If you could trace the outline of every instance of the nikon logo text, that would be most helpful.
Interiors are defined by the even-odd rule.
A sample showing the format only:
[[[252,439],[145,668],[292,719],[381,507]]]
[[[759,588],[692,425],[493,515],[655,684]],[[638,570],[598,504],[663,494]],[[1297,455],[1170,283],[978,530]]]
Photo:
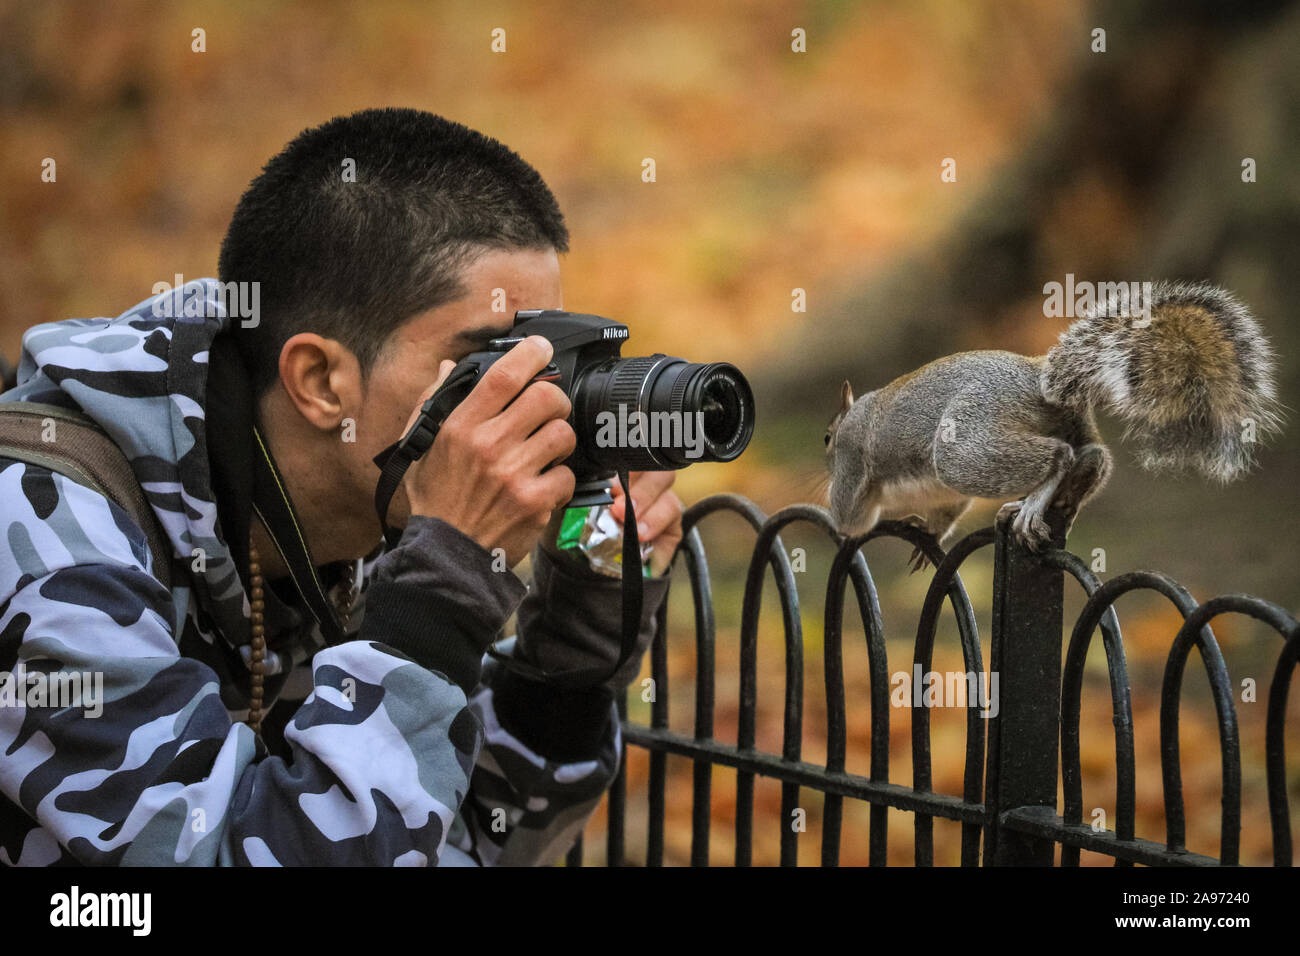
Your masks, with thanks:
[[[121,893],[81,893],[78,886],[73,885],[68,893],[56,893],[51,898],[50,925],[56,927],[131,927],[135,936],[148,936],[151,931],[151,894],[147,892]]]
[[[607,327],[602,330],[602,339],[616,339],[627,338],[630,332],[625,328]]]

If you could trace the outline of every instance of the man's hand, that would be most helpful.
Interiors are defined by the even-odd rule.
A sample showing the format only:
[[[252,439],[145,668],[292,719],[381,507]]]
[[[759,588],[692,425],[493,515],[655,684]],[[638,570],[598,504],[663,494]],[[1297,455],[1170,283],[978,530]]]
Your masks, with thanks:
[[[683,504],[671,489],[676,477],[676,471],[651,471],[629,473],[629,481],[638,531],[638,538],[642,543],[649,542],[654,545],[650,563],[652,573],[657,576],[664,573],[683,535],[682,524]],[[610,509],[611,516],[622,526],[624,515],[624,498],[621,484],[615,480],[612,490],[614,502]]]
[[[441,518],[488,550],[503,548],[508,566],[513,567],[534,548],[553,511],[570,501],[576,480],[568,466],[549,467],[567,458],[576,449],[576,435],[566,420],[572,404],[562,390],[549,382],[528,383],[549,362],[554,350],[550,342],[542,336],[530,336],[490,366],[470,393],[447,418],[428,452],[408,469],[403,482],[412,514]],[[448,359],[441,364],[439,378],[421,397],[407,424],[407,431],[414,424],[420,408],[456,365]]]
[[[621,693],[637,675],[664,608],[669,581],[663,575],[682,536],[682,503],[670,489],[675,479],[674,471],[632,472],[629,482],[641,540],[655,546],[649,562],[653,576],[642,581],[643,598],[636,649],[615,671],[620,656],[623,622],[622,581],[596,572],[570,566],[554,546],[544,543],[535,556],[533,586],[518,608],[518,634],[511,655],[548,677],[539,687],[507,672],[497,706],[506,708],[516,729],[552,724],[571,737],[578,725],[599,731],[610,708],[607,692]],[[528,745],[557,759],[561,749],[572,746],[574,741],[554,739],[548,738]],[[622,525],[626,499],[618,482],[613,483],[610,515]],[[586,759],[593,742],[580,743],[567,759]]]

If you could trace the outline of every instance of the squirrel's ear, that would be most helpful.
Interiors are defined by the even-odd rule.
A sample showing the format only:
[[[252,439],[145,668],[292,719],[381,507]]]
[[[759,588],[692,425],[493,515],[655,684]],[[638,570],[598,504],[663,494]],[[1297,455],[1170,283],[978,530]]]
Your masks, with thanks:
[[[854,398],[851,386],[849,382],[845,380],[842,385],[841,394],[841,412],[847,412],[854,402]]]

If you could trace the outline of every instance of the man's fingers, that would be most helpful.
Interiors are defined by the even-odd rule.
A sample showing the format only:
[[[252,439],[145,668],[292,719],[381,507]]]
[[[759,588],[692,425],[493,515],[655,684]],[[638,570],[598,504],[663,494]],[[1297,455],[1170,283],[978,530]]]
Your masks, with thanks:
[[[641,511],[658,498],[674,484],[677,472],[669,470],[665,471],[635,472],[629,475],[634,508],[639,522],[641,518]],[[615,500],[611,508],[611,514],[620,523],[623,519],[622,485],[617,481],[613,481],[612,493]]]
[[[577,445],[576,434],[564,419],[552,419],[545,423],[521,445],[519,456],[516,460],[520,468],[527,473],[538,473],[553,463],[560,462],[572,455]]]
[[[638,536],[641,541],[653,541],[680,521],[683,510],[682,504],[675,494],[670,492],[660,496],[642,514],[639,510],[636,514],[638,529]]]
[[[515,402],[508,407],[499,415],[493,427],[499,429],[499,434],[507,441],[522,441],[535,432],[549,421],[567,419],[572,407],[570,399],[561,388],[550,382],[537,382],[528,386]]]
[[[537,479],[545,493],[546,500],[551,503],[550,511],[552,512],[566,504],[572,499],[576,483],[576,479],[572,469],[562,465],[551,468],[542,474]]]
[[[520,394],[535,375],[545,367],[553,355],[553,345],[542,336],[528,336],[489,367],[454,413],[476,421],[484,421],[496,416]]]

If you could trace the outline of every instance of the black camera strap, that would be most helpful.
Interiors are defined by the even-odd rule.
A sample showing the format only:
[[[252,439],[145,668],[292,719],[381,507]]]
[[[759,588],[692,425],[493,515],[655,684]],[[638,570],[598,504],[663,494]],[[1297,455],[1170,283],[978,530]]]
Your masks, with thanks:
[[[621,649],[619,658],[606,681],[613,677],[624,664],[635,653],[639,634],[643,600],[643,570],[636,521],[630,489],[630,479],[627,471],[620,469],[617,474],[624,493],[625,510],[624,515],[622,569],[622,595],[623,615]]]
[[[423,456],[432,445],[443,422],[464,396],[463,389],[477,378],[475,371],[467,367],[463,375],[454,371],[422,407],[415,423],[400,441],[390,446],[372,460],[382,469],[373,500],[388,548],[395,548],[401,537],[401,530],[388,526],[387,515],[392,499],[411,464]],[[628,472],[624,469],[617,472],[625,499],[622,563],[622,632],[619,658],[610,672],[599,683],[610,680],[636,651],[643,600],[643,570]],[[548,676],[522,662],[496,652],[490,648],[489,653],[506,667],[534,680],[549,681]]]
[[[415,423],[401,439],[381,452],[372,461],[382,469],[375,491],[374,504],[385,540],[390,549],[395,548],[401,536],[401,530],[389,526],[387,516],[392,500],[411,464],[423,456],[432,445],[442,424],[477,379],[477,371],[471,365],[456,368],[422,407]]]

